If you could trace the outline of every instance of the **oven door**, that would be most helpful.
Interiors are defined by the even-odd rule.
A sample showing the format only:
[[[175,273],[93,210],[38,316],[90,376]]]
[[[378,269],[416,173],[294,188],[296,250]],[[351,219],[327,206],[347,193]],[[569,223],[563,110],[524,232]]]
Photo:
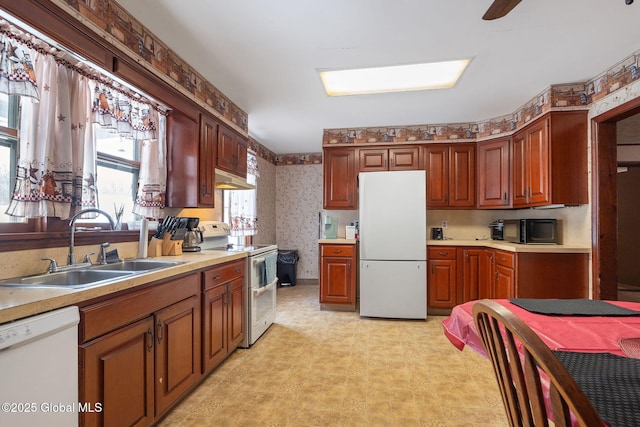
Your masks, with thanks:
[[[260,255],[250,257],[250,273],[251,275],[249,283],[249,288],[259,288],[267,286],[276,279],[277,256],[277,252],[275,251]]]
[[[252,345],[269,327],[275,321],[276,313],[276,304],[277,280],[263,287],[257,288],[250,288],[250,312],[249,345]]]

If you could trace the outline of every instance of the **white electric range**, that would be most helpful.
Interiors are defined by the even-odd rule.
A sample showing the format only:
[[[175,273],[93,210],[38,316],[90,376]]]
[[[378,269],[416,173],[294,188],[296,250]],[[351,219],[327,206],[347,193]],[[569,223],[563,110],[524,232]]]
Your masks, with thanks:
[[[234,245],[227,242],[231,232],[230,226],[226,223],[215,221],[200,221],[199,226],[203,234],[203,242],[199,245],[203,251],[246,252],[247,256],[245,278],[246,282],[245,295],[245,322],[246,328],[244,340],[240,344],[240,348],[248,348],[255,343],[260,336],[274,323],[276,315],[276,297],[277,285],[276,268],[278,248],[275,244]]]

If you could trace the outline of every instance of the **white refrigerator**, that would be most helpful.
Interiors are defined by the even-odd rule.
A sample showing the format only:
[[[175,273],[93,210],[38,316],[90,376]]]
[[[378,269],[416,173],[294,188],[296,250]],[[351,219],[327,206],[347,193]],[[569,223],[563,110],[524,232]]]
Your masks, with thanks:
[[[419,319],[426,319],[427,310],[426,241],[426,171],[393,171],[391,172],[363,172],[359,174],[359,220],[360,266],[359,284],[360,292],[360,316],[372,317]]]

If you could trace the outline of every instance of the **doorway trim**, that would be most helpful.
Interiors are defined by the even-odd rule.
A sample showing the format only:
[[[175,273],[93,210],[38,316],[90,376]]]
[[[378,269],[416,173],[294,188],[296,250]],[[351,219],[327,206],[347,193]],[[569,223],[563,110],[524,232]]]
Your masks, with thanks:
[[[592,160],[592,271],[592,299],[600,299],[617,300],[617,143],[616,126],[617,122],[633,115],[640,113],[640,96],[616,107],[593,118],[591,124],[592,146],[591,150]]]

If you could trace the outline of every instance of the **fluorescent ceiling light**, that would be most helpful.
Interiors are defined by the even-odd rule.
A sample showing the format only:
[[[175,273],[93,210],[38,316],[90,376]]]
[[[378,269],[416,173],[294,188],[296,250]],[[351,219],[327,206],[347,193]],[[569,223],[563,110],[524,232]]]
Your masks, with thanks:
[[[391,92],[424,90],[449,88],[453,87],[470,61],[469,59],[461,60],[370,68],[335,70],[328,70],[320,71],[320,75],[324,85],[326,93],[330,96],[337,96]]]

